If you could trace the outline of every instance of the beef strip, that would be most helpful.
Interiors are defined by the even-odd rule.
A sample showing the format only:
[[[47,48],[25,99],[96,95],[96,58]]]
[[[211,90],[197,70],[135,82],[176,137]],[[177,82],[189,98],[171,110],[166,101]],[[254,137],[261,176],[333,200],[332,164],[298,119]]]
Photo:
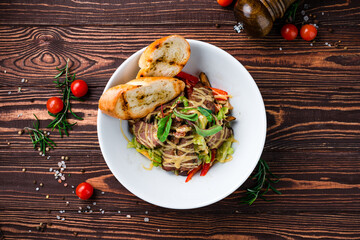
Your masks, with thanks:
[[[189,100],[196,102],[200,102],[202,99],[198,96],[196,95],[199,93],[194,93],[198,91],[202,95],[207,97],[207,99],[203,102],[203,106],[213,112],[215,112],[216,108],[215,107],[214,98],[212,92],[212,90],[206,87],[200,82],[193,87],[193,90],[189,97]],[[190,106],[192,105],[190,101]],[[197,91],[194,90],[196,89]],[[210,99],[212,100],[207,100]]]
[[[212,149],[220,147],[226,139],[228,139],[233,134],[233,130],[230,128],[224,126],[222,130],[215,134],[205,138],[206,142],[210,149]]]
[[[136,121],[132,126],[132,131],[135,136],[137,141],[141,144],[151,149],[155,148],[159,146],[160,146],[160,142],[158,138],[157,137],[157,129],[153,124],[142,122],[144,121]]]

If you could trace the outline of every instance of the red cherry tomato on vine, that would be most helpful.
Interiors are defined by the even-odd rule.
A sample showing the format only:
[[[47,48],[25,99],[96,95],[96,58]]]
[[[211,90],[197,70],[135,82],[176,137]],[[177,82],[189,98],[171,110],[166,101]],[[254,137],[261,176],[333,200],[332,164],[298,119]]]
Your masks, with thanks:
[[[82,97],[86,94],[88,90],[88,86],[85,81],[81,80],[75,80],[71,85],[71,91],[75,97]]]
[[[222,6],[222,7],[226,7],[230,5],[231,4],[233,0],[217,0],[218,4]]]
[[[47,105],[47,108],[50,113],[55,114],[56,114],[62,111],[63,107],[63,102],[60,98],[56,97],[52,97],[50,98],[49,98],[46,105]]]
[[[295,25],[291,24],[287,24],[283,26],[281,30],[281,34],[284,39],[289,40],[293,40],[297,37],[298,33],[298,30]]]
[[[78,185],[76,189],[76,194],[80,199],[85,200],[89,199],[92,196],[93,192],[93,188],[89,183],[85,182],[83,182]]]
[[[303,25],[300,31],[300,34],[303,39],[307,41],[311,41],[311,40],[315,39],[315,38],[317,35],[317,30],[313,25],[307,24],[308,25]]]

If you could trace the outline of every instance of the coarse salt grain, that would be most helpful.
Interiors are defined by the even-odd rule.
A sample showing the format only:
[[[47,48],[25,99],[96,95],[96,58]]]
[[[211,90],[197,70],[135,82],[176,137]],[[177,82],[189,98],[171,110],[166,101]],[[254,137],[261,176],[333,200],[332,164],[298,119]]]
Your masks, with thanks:
[[[88,204],[87,209],[91,209],[91,208]]]
[[[145,217],[144,220],[144,222],[149,222],[149,218]]]
[[[4,69],[4,73],[7,73],[6,69],[5,71]]]
[[[103,195],[106,193],[102,192],[100,193]]]
[[[64,183],[64,187],[67,187],[69,185],[66,183]]]
[[[71,187],[72,188],[74,188],[73,184]]]
[[[90,213],[94,212],[92,211],[94,210],[89,210]]]
[[[58,214],[56,217],[59,221],[61,218]]]
[[[11,95],[11,91],[10,92],[9,90],[8,95]]]
[[[78,210],[78,213],[81,213],[81,210]]]
[[[320,13],[323,15],[324,15],[324,12]]]
[[[160,232],[160,229],[157,229],[158,232]]]
[[[305,15],[305,11],[303,9],[301,12],[301,15]]]
[[[39,187],[38,187],[34,190],[39,191]]]
[[[127,218],[131,218],[131,215],[126,215]]]
[[[61,221],[65,221],[65,220],[64,216],[61,220]]]
[[[96,202],[93,202],[93,205],[96,205]]]
[[[65,176],[61,176],[61,180],[65,181],[63,180],[65,180]]]
[[[148,211],[145,211],[145,214],[148,214]]]
[[[121,212],[119,209],[118,213],[120,214]]]
[[[103,210],[100,212],[103,214],[106,212]]]
[[[279,49],[281,52],[283,50],[281,46]]]
[[[54,170],[51,168],[49,168],[49,172],[52,172]]]
[[[233,28],[235,32],[239,33],[243,32],[241,31],[244,30],[244,27],[242,23],[238,22]]]
[[[309,17],[308,16],[304,16],[304,20],[306,23],[309,19]]]
[[[23,77],[21,81],[23,84],[25,81],[25,79]]]
[[[30,233],[33,231],[29,230]]]

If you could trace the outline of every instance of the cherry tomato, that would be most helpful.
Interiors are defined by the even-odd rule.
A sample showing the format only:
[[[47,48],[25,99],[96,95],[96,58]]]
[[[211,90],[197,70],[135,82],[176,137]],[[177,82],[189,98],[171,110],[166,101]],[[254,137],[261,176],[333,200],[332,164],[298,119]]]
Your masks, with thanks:
[[[56,97],[52,97],[50,98],[49,98],[46,105],[47,105],[47,108],[50,113],[55,114],[56,114],[62,111],[63,107],[63,102],[60,98]]]
[[[93,192],[93,188],[89,183],[85,182],[83,182],[78,185],[76,189],[76,194],[80,199],[85,200],[89,199],[92,196]]]
[[[311,40],[315,39],[315,38],[317,35],[317,30],[313,25],[307,24],[308,25],[303,25],[300,31],[300,34],[303,39],[307,41],[311,41]]]
[[[222,7],[226,7],[230,5],[231,4],[233,0],[217,0],[218,4],[222,6]]]
[[[281,34],[284,39],[289,40],[293,40],[297,37],[298,33],[298,30],[295,25],[291,24],[287,24],[283,26],[281,30]]]
[[[88,86],[85,81],[81,80],[75,80],[71,85],[71,91],[75,97],[82,97],[86,94],[88,90]]]

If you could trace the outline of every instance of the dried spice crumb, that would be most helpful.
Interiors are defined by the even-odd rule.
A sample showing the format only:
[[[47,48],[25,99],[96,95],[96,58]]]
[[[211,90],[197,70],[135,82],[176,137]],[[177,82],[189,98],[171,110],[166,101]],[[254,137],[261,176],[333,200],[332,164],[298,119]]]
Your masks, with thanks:
[[[149,222],[149,218],[147,217],[145,217],[144,220],[144,222]]]

